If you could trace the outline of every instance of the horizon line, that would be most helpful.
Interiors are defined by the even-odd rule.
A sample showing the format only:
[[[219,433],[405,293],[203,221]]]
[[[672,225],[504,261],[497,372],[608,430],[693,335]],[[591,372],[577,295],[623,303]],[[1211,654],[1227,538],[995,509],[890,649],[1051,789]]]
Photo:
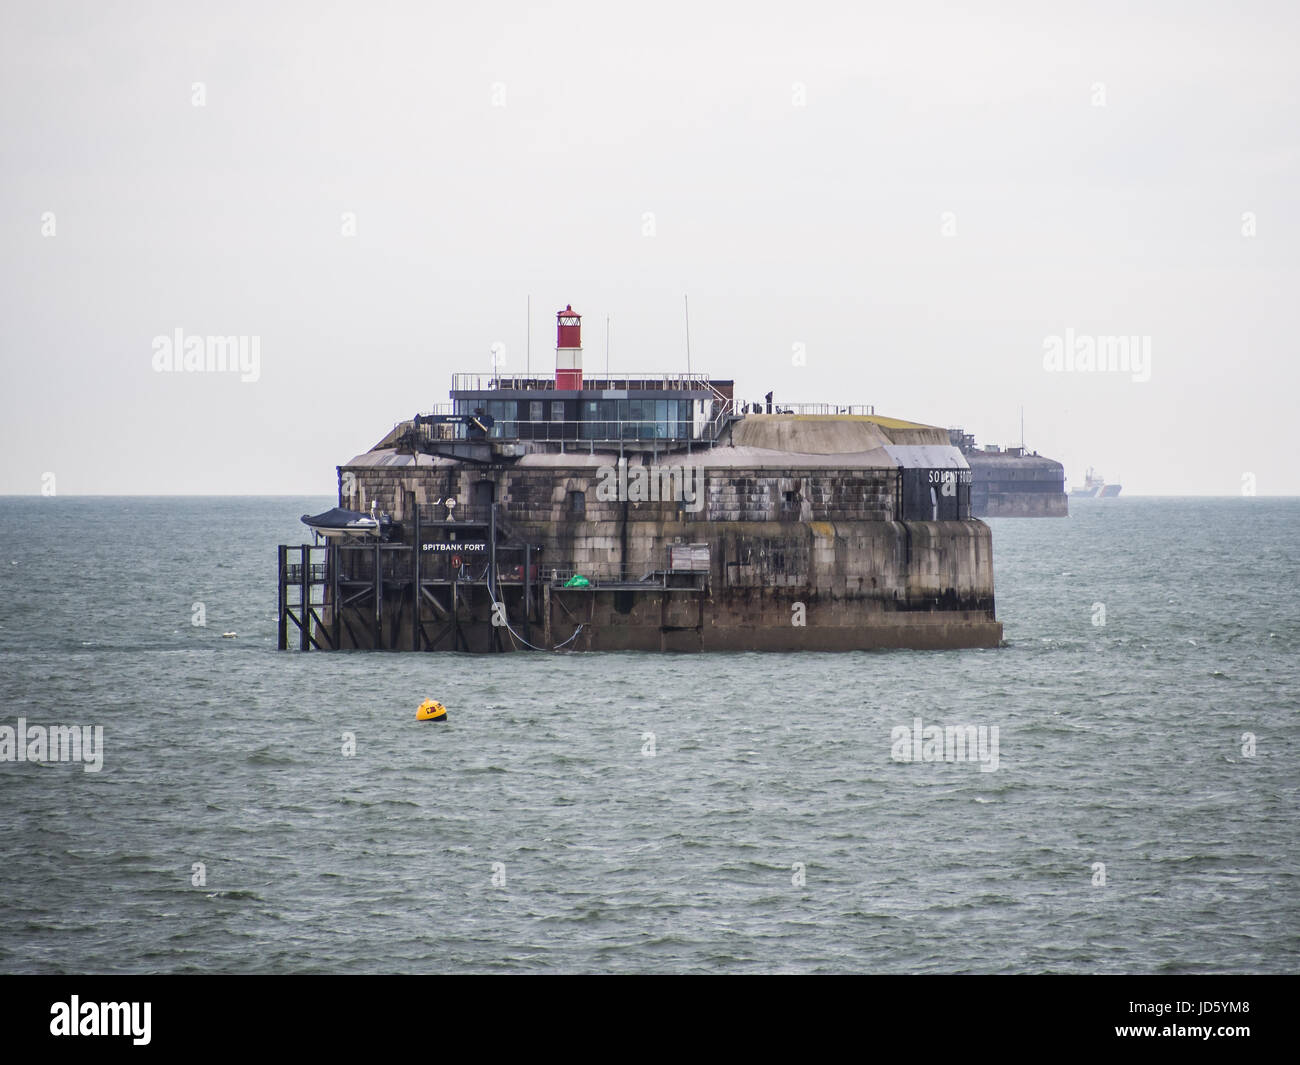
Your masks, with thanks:
[[[324,492],[289,492],[282,491],[259,493],[225,493],[221,492],[199,493],[165,492],[57,493],[50,497],[39,492],[29,493],[0,493],[0,499],[76,499],[109,498],[287,498],[307,496],[328,495]],[[1139,493],[1131,492],[1114,499],[1291,499],[1300,498],[1300,492],[1290,493],[1258,494],[1247,496],[1236,493],[1200,494],[1172,493]],[[1098,497],[1079,497],[1092,499]]]

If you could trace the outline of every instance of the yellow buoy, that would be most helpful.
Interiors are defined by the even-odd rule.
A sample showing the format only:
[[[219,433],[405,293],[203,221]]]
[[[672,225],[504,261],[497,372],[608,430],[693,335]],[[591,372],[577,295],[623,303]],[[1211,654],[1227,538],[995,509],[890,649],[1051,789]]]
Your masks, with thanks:
[[[423,721],[447,721],[447,710],[441,703],[431,699],[426,699],[417,710],[416,719]]]

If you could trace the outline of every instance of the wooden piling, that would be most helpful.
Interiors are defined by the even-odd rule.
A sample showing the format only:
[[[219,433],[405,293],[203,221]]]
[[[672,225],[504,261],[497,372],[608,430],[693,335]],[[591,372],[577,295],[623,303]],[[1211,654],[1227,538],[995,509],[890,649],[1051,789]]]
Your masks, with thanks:
[[[531,616],[531,545],[526,544],[524,550],[523,593],[523,638],[526,644],[531,644],[530,620]]]
[[[412,571],[413,577],[412,600],[412,634],[411,649],[418,652],[421,648],[421,639],[422,627],[420,622],[422,607],[421,580],[422,542],[419,507],[416,501],[415,493],[411,490],[408,494],[408,510],[412,516],[413,533],[412,550]]]
[[[458,572],[453,569],[451,580],[451,618],[453,634],[453,651],[461,650],[461,634],[459,620],[459,605]]]
[[[382,561],[380,542],[377,538],[374,547],[374,579],[373,594],[375,610],[375,638],[374,649],[379,650],[383,649],[383,638],[382,603],[383,598]]]
[[[547,582],[542,584],[543,616],[543,646],[549,649],[553,647],[552,633],[551,590],[551,583]]]
[[[327,564],[329,571],[331,592],[333,648],[337,650],[340,646],[341,633],[340,624],[342,614],[340,600],[340,579],[339,568],[340,556],[336,539],[330,538],[327,542]]]
[[[287,545],[278,545],[278,650],[287,650]]]
[[[300,633],[300,651],[308,651],[311,645],[309,638],[311,590],[311,549],[309,545],[302,545],[300,549],[300,607],[299,611]]]

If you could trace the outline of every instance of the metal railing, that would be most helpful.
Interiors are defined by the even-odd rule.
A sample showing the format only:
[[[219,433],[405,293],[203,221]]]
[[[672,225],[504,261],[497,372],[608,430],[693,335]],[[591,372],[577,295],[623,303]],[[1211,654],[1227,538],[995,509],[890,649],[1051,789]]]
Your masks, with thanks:
[[[856,405],[813,403],[773,403],[773,413],[804,415],[824,415],[863,416],[875,414],[874,405]],[[754,410],[750,413],[763,413],[763,410]]]
[[[698,439],[693,422],[674,419],[600,419],[588,421],[498,421],[492,433],[504,438],[556,442],[627,442],[682,441]]]
[[[701,439],[707,440],[711,445],[719,439],[726,428],[738,417],[735,412],[734,400],[724,399],[715,403],[716,410],[713,416],[705,425],[706,432],[702,434]]]
[[[439,503],[418,503],[421,523],[431,524],[444,522],[490,524],[492,504],[463,504],[458,501],[446,500]],[[502,521],[506,519],[505,506],[498,505],[497,520]],[[407,524],[412,525],[412,521],[408,520]]]
[[[551,420],[497,419],[486,439],[593,444],[641,443],[651,446],[657,443],[707,442],[715,439],[725,421],[725,411],[700,424],[697,435],[695,422],[676,419],[639,419]],[[420,425],[419,435],[430,442],[468,439],[468,428],[462,424]],[[413,423],[409,420],[395,424],[395,429],[411,429]]]
[[[623,374],[586,375],[582,391],[621,390],[704,391],[714,391],[709,374],[693,373],[632,372]],[[519,391],[554,391],[557,387],[554,377],[520,376],[505,374],[479,374],[457,373],[452,376],[452,392]]]
[[[488,439],[597,444],[641,443],[652,447],[657,444],[712,443],[717,441],[728,424],[737,417],[733,400],[716,394],[708,418],[698,423],[693,419],[642,419],[540,420],[498,418],[488,435]],[[452,423],[421,424],[418,431],[420,436],[431,443],[469,438],[468,426]],[[442,404],[420,415],[457,413],[451,404]],[[394,423],[393,430],[400,433],[414,429],[413,419],[405,419]],[[858,413],[863,408],[853,408],[851,412]],[[875,408],[865,408],[870,414]]]
[[[665,582],[665,570],[648,567],[632,567],[610,564],[593,564],[586,567],[554,567],[543,565],[539,568],[539,577],[545,583],[549,583],[554,587],[562,587],[575,576],[585,577],[591,587],[614,585],[651,585],[662,586]]]
[[[318,584],[325,583],[328,578],[328,569],[325,563],[312,563],[309,568],[309,583]],[[303,566],[299,562],[285,565],[286,583],[293,585],[301,583],[303,574]]]

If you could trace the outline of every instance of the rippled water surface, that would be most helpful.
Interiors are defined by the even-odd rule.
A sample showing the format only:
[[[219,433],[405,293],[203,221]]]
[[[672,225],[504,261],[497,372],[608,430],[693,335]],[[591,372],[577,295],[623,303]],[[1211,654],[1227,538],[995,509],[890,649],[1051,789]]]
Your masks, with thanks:
[[[104,768],[0,761],[0,970],[27,972],[574,971],[1293,972],[1300,968],[1300,865],[1296,827],[1300,742],[1300,500],[1074,500],[1069,520],[991,520],[1003,648],[985,651],[767,655],[542,654],[493,656],[276,652],[275,543],[302,541],[298,515],[330,506],[325,499],[38,499],[0,498],[0,723],[103,725]],[[893,761],[890,731],[915,720],[999,728],[999,765]],[[413,710],[428,695],[450,707],[449,725],[416,723]]]

